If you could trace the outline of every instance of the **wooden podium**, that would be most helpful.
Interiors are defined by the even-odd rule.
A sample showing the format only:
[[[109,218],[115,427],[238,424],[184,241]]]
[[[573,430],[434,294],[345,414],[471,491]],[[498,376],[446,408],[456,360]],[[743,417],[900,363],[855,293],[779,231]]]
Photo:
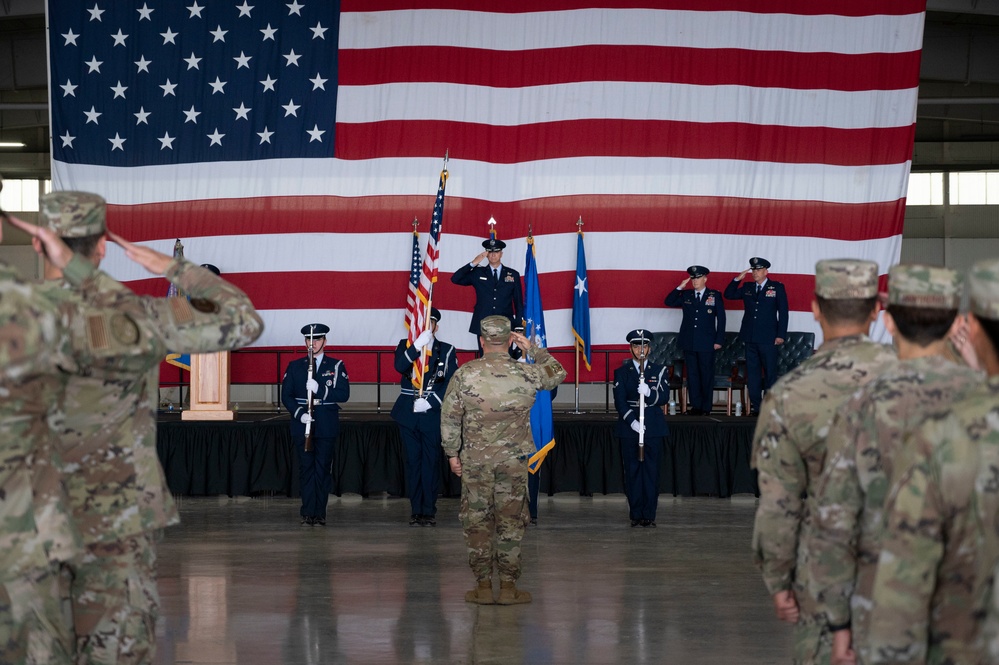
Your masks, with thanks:
[[[191,355],[190,408],[182,412],[182,420],[235,420],[235,412],[229,409],[230,379],[230,351]]]

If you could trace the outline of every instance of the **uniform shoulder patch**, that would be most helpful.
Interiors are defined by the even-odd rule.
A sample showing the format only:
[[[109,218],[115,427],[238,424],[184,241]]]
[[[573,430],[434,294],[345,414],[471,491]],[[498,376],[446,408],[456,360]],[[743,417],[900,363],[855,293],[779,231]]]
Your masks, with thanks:
[[[200,298],[192,298],[190,302],[193,308],[200,312],[210,314],[214,314],[218,312],[219,308],[218,304],[211,300]]]
[[[129,346],[135,345],[139,340],[139,330],[137,324],[131,318],[124,314],[116,313],[111,316],[110,322],[112,333],[119,341]]]
[[[554,377],[556,373],[552,366],[550,365],[545,365],[545,370],[547,373],[549,377]]]
[[[176,323],[180,324],[184,324],[192,322],[194,317],[190,302],[185,297],[174,297],[168,299],[171,313]]]

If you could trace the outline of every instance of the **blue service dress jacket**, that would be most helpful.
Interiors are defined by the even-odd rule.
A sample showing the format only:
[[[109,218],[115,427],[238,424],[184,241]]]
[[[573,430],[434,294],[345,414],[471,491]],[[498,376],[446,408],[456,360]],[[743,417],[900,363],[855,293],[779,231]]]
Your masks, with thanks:
[[[336,438],[339,430],[339,403],[348,401],[350,393],[349,379],[344,365],[342,361],[325,354],[313,377],[319,385],[319,390],[313,397],[313,415],[312,436],[319,438]],[[307,408],[307,398],[306,383],[308,372],[308,356],[291,361],[288,366],[282,384],[282,403],[291,415],[291,436],[297,440],[305,437],[305,426],[299,419]]]
[[[719,290],[705,288],[700,301],[696,296],[696,292],[692,289],[681,290],[674,289],[665,297],[665,305],[669,307],[682,307],[683,316],[677,340],[678,346],[682,351],[712,351],[715,344],[724,345],[726,320],[722,294]]]
[[[474,266],[466,263],[451,276],[452,283],[462,286],[472,286],[477,294],[469,331],[478,337],[480,333],[480,320],[491,315],[500,315],[508,317],[511,321],[511,325],[515,327],[522,322],[524,312],[522,282],[519,272],[505,266],[501,266],[498,281],[487,266]]]
[[[407,348],[405,339],[399,342],[394,354],[395,368],[401,375],[400,383],[401,391],[391,411],[391,417],[403,427],[414,428],[419,424],[422,431],[427,428],[436,429],[438,442],[440,438],[440,409],[443,398],[451,378],[458,366],[454,347],[450,344],[437,340],[433,342],[423,379],[424,392],[423,396],[431,404],[431,409],[423,413],[413,413],[413,403],[419,397],[412,383],[412,365],[419,355],[420,351],[414,347]]]
[[[757,284],[751,280],[741,285],[735,280],[730,281],[724,292],[724,297],[731,300],[742,300],[744,304],[744,314],[740,330],[740,339],[747,343],[766,344],[773,344],[776,338],[786,339],[788,327],[788,303],[785,288],[782,283],[768,279],[758,294]]]
[[[615,406],[619,416],[615,429],[615,436],[621,438],[638,438],[637,434],[631,427],[632,422],[639,421],[640,407],[638,388],[640,374],[633,361],[629,358],[615,371],[613,390]],[[668,437],[668,428],[662,406],[668,403],[670,394],[668,367],[653,363],[646,363],[644,380],[651,390],[650,395],[645,398],[645,417],[644,421],[646,437]]]

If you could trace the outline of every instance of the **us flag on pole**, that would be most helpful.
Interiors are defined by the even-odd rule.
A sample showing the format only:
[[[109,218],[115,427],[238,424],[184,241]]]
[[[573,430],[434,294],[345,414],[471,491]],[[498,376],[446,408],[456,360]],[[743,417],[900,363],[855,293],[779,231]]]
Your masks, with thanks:
[[[410,345],[429,325],[432,304],[439,271],[439,244],[443,218],[445,190],[449,172],[445,168],[441,173],[433,211],[425,258],[422,265],[413,320],[409,332],[408,340]],[[423,390],[423,377],[428,359],[428,354],[422,353],[413,365],[412,382],[415,388]]]
[[[592,345],[617,345],[636,324],[652,330],[678,330],[681,315],[661,305],[692,263],[708,266],[716,289],[747,267],[749,256],[765,256],[789,293],[791,330],[818,331],[809,311],[816,260],[851,256],[875,260],[883,273],[898,259],[914,131],[925,0],[606,0],[277,0],[48,0],[54,187],[95,191],[108,198],[111,229],[168,253],[173,239],[183,237],[192,261],[212,263],[250,295],[268,326],[258,346],[288,345],[306,320],[333,321],[331,345],[392,347],[404,334],[405,296],[398,287],[410,269],[407,221],[431,204],[432,177],[446,148],[455,174],[449,190],[449,249],[439,268],[446,276],[479,253],[490,216],[497,220],[510,257],[524,252],[529,223],[545,247],[546,261],[539,277],[552,347],[571,347],[577,218],[587,219],[588,276],[602,288],[590,297]],[[434,294],[446,340],[473,349],[476,339],[466,332],[475,294],[442,279]],[[112,250],[106,268],[142,293],[162,294],[165,288]],[[737,329],[743,312],[733,302],[729,329]]]

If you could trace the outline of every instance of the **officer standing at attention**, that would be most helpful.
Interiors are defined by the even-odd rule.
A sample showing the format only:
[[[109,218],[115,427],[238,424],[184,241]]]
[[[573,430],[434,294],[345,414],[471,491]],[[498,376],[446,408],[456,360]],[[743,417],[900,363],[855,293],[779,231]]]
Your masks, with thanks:
[[[777,379],[778,367],[778,347],[786,339],[788,324],[788,303],[784,284],[768,279],[768,270],[771,265],[766,259],[754,257],[749,260],[751,269],[745,270],[726,286],[724,297],[731,300],[742,300],[744,304],[744,313],[740,330],[740,339],[744,341],[746,349],[747,379],[751,410],[745,415],[757,415],[759,411],[763,390],[769,390]],[[740,286],[740,282],[752,271],[753,282]]]
[[[714,376],[714,352],[723,346],[725,339],[725,311],[721,292],[705,287],[710,270],[703,266],[695,265],[687,268],[688,277],[665,297],[666,307],[682,307],[683,316],[678,338],[678,346],[684,353],[684,365],[686,369],[689,404],[687,415],[707,415],[712,411]],[[683,290],[690,282],[693,289]]]
[[[290,422],[292,440],[296,450],[300,466],[301,524],[325,526],[327,505],[332,483],[332,466],[335,454],[335,445],[339,430],[339,403],[348,401],[350,394],[349,379],[343,362],[324,353],[329,327],[320,323],[305,325],[301,330],[307,347],[311,347],[314,359],[314,369],[309,380],[309,356],[290,361],[282,382],[282,403],[291,415]],[[311,450],[306,450],[306,424],[311,422]],[[309,393],[312,398],[311,416],[309,406]]]
[[[632,357],[615,371],[613,389],[615,406],[619,416],[614,435],[619,439],[624,466],[626,493],[628,498],[631,527],[656,527],[656,515],[659,491],[659,477],[664,441],[668,434],[668,428],[661,406],[669,401],[669,376],[667,367],[646,361],[650,351],[651,334],[643,329],[635,329],[627,335]],[[640,395],[644,396],[644,444],[641,448],[643,460],[639,459],[639,435],[642,431]]]
[[[451,278],[452,283],[461,286],[470,286],[475,289],[476,300],[469,329],[477,337],[480,333],[480,323],[483,318],[493,315],[506,316],[515,327],[522,322],[524,309],[522,284],[519,272],[502,264],[501,260],[505,242],[491,237],[482,243],[484,250],[469,263],[458,269]],[[480,266],[483,259],[488,259],[487,266]],[[480,353],[483,348],[479,345]]]
[[[754,561],[761,570],[778,619],[796,624],[793,657],[795,663],[830,663],[831,637],[826,615],[818,612],[806,554],[812,535],[816,491],[826,456],[826,437],[836,412],[854,392],[896,364],[895,354],[890,347],[873,342],[867,334],[878,313],[878,267],[874,262],[848,259],[818,261],[812,310],[822,330],[824,341],[815,354],[780,379],[764,397],[754,435],[751,463],[758,472],[760,496],[756,513],[752,546]]]
[[[436,526],[436,503],[440,487],[441,456],[440,406],[452,376],[458,368],[454,346],[435,339],[441,315],[437,308],[431,308],[430,325],[408,348],[406,339],[401,340],[394,353],[395,368],[401,375],[401,390],[390,414],[399,425],[405,452],[406,490],[411,502],[410,526]],[[424,375],[422,397],[413,384],[413,364],[429,346],[429,354]]]
[[[542,347],[535,347],[525,336],[511,332],[510,321],[504,316],[489,316],[482,319],[480,341],[485,355],[462,365],[454,375],[446,393],[441,414],[442,444],[452,472],[462,478],[461,519],[468,551],[468,561],[478,585],[465,594],[466,603],[510,605],[531,602],[531,595],[515,587],[521,573],[521,543],[527,522],[527,492],[528,460],[536,450],[530,428],[530,414],[537,390],[553,390],[566,376],[566,370]],[[532,364],[515,362],[507,355],[511,339],[536,362]],[[494,600],[491,580],[494,561],[500,578],[499,600]]]

